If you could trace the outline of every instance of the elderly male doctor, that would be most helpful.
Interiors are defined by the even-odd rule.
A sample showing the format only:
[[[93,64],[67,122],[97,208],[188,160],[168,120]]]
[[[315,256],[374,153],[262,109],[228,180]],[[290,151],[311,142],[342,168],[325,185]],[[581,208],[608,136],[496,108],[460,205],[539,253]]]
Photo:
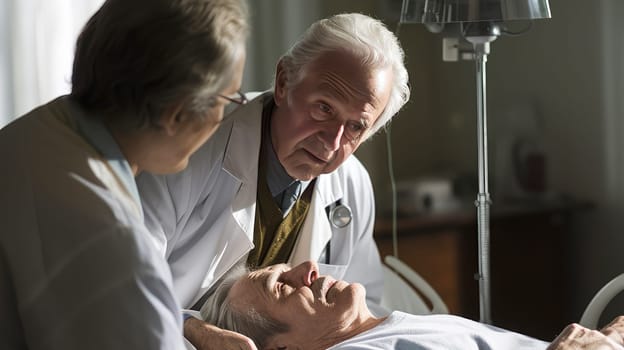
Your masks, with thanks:
[[[311,259],[318,262],[321,270],[338,278],[363,284],[372,304],[380,302],[383,282],[379,254],[372,235],[374,223],[374,199],[369,176],[361,164],[352,154],[363,141],[388,122],[409,98],[408,77],[403,61],[403,52],[396,38],[381,22],[360,14],[344,14],[316,22],[280,60],[277,67],[274,91],[262,94],[233,112],[211,139],[191,159],[188,167],[184,172],[171,176],[142,175],[138,180],[148,226],[161,246],[172,269],[175,291],[183,306],[190,308],[236,263],[245,262],[252,267],[288,262],[295,264]],[[189,335],[186,319],[185,334],[198,347]]]

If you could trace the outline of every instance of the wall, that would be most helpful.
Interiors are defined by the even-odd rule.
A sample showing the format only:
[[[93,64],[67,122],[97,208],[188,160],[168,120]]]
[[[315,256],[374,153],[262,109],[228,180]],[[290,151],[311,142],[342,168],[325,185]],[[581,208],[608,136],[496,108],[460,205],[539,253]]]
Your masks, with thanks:
[[[570,312],[579,316],[593,294],[612,277],[624,271],[624,261],[619,250],[623,243],[621,214],[623,209],[622,172],[622,115],[622,62],[621,23],[618,19],[624,12],[623,3],[616,1],[550,0],[553,19],[536,21],[528,32],[518,37],[501,37],[492,44],[487,66],[488,110],[490,145],[491,190],[494,206],[501,197],[505,175],[503,164],[511,155],[507,147],[511,137],[534,118],[547,160],[547,180],[551,195],[563,194],[591,201],[594,205],[593,211],[580,213],[574,219],[569,242],[562,242],[562,249],[570,250],[570,264],[576,273],[569,276],[569,289],[574,301]],[[476,128],[474,63],[470,62],[446,63],[441,60],[441,36],[436,36],[437,49],[430,53],[438,57],[429,67],[419,66],[435,73],[430,85],[434,91],[429,128],[423,129],[416,125],[400,127],[404,132],[412,134],[412,139],[419,139],[429,132],[436,141],[427,148],[435,150],[435,160],[419,168],[411,165],[420,158],[412,152],[395,152],[395,169],[398,179],[417,176],[422,172],[438,172],[467,173],[476,168]],[[622,301],[617,300],[606,313],[607,319],[622,310]],[[408,140],[402,140],[395,134],[396,149],[410,149]],[[416,94],[410,103],[421,105],[421,97]],[[409,115],[420,113],[409,108],[402,112]]]
[[[261,1],[249,1],[251,19],[251,33],[248,45],[248,56],[246,61],[245,74],[242,91],[263,91],[270,88],[273,83],[275,68],[280,56],[285,52],[306,28],[320,16],[317,2],[301,0],[265,0]]]
[[[598,15],[601,30],[587,40],[594,40],[600,42],[600,48],[595,52],[587,52],[588,56],[597,57],[598,65],[595,73],[601,76],[601,93],[600,97],[601,115],[586,115],[599,129],[595,134],[599,147],[589,149],[590,155],[580,160],[585,161],[592,156],[600,160],[595,168],[590,168],[581,174],[589,179],[582,182],[582,185],[594,180],[594,186],[584,186],[595,189],[596,210],[586,217],[580,218],[576,236],[576,259],[579,273],[577,298],[580,304],[586,303],[597,290],[615,276],[624,272],[624,260],[619,249],[624,243],[623,227],[624,197],[624,140],[622,136],[624,132],[624,43],[620,34],[624,32],[624,24],[621,20],[624,9],[624,3],[617,0],[604,0],[599,2]],[[603,321],[608,321],[616,315],[620,315],[624,309],[624,295],[619,295],[608,307],[603,317]],[[583,19],[576,16],[576,20],[581,24]],[[590,85],[585,88],[590,91],[595,87]],[[579,64],[579,69],[585,69],[586,65]],[[584,164],[576,164],[580,168]],[[589,166],[595,165],[588,162]]]
[[[574,218],[569,242],[562,242],[562,249],[570,250],[570,265],[574,273],[569,278],[570,293],[573,298],[571,313],[579,316],[595,292],[615,275],[624,272],[624,260],[619,249],[624,241],[622,215],[624,196],[622,175],[624,171],[622,135],[624,119],[622,69],[624,45],[620,37],[624,29],[620,19],[624,11],[624,4],[616,0],[587,1],[579,0],[550,0],[553,19],[534,21],[529,31],[518,37],[501,37],[492,44],[487,66],[488,110],[490,146],[491,192],[495,205],[505,187],[504,159],[511,157],[508,150],[509,138],[531,119],[535,119],[547,159],[547,182],[552,194],[564,194],[591,201],[594,205],[593,211],[581,213]],[[476,168],[476,127],[474,66],[472,62],[446,63],[441,60],[441,36],[433,34],[437,48],[430,53],[438,58],[419,66],[423,70],[432,71],[434,76],[429,85],[434,91],[429,126],[423,129],[421,125],[401,125],[401,129],[413,139],[426,138],[428,132],[436,142],[424,149],[435,149],[435,159],[427,165],[414,168],[413,163],[423,159],[411,152],[395,152],[395,171],[399,179],[418,176],[423,172],[441,172],[466,173]],[[617,299],[606,311],[605,320],[621,312],[624,300]],[[395,149],[410,149],[408,139],[402,141],[395,132]],[[410,115],[426,112],[408,107],[403,113]],[[415,95],[410,104],[421,105],[421,96]],[[515,29],[522,28],[523,23],[513,25]],[[420,45],[421,50],[427,50],[428,46]]]

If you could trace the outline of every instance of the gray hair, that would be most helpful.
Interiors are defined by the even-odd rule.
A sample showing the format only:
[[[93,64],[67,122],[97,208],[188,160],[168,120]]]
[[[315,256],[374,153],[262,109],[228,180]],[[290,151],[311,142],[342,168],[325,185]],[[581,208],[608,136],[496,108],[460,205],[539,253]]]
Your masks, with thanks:
[[[265,348],[269,339],[273,336],[278,334],[287,332],[289,329],[288,325],[260,313],[252,307],[242,310],[236,307],[233,302],[229,297],[229,293],[234,283],[245,276],[249,273],[249,269],[240,264],[230,270],[221,280],[217,282],[217,286],[213,293],[207,298],[200,311],[203,319],[209,324],[245,335],[254,341],[259,350]]]
[[[324,53],[339,51],[347,51],[355,55],[367,67],[371,69],[391,66],[394,76],[392,89],[388,104],[377,121],[362,138],[365,139],[372,135],[389,122],[409,99],[410,95],[410,89],[408,83],[408,74],[404,64],[404,53],[396,36],[380,21],[365,15],[356,13],[338,15],[315,22],[282,57],[281,61],[286,73],[289,86],[296,85],[303,76],[306,67]]]
[[[248,32],[248,9],[245,0],[107,0],[85,25],[77,41],[72,77],[72,98],[88,111],[96,111],[96,117],[138,126],[158,126],[158,121],[165,111],[175,105],[183,103],[183,112],[195,117],[203,117],[208,109],[214,106],[214,95],[230,84],[234,71],[233,63],[244,47]]]

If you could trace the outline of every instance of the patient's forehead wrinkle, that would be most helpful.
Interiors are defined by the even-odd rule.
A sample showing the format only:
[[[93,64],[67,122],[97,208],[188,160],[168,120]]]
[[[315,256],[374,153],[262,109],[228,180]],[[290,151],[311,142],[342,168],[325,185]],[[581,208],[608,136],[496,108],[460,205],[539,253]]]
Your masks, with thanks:
[[[290,269],[289,264],[279,264],[255,270],[245,275],[244,282],[245,287],[243,289],[246,295],[245,297],[251,305],[259,306],[259,302],[263,304],[269,305],[277,299],[280,298],[276,292],[275,287],[282,273]]]
[[[270,279],[271,275],[268,271],[264,269],[260,269],[252,272],[248,274],[246,279],[247,281],[247,293],[250,299],[250,303],[255,304],[259,301],[264,301],[271,300],[271,283]],[[261,298],[257,300],[253,300],[259,297]]]

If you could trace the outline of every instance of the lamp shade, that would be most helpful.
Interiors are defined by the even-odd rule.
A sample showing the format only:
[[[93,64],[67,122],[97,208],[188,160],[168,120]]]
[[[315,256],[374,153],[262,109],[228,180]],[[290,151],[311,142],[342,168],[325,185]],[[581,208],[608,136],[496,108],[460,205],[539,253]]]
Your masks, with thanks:
[[[526,20],[544,18],[550,18],[551,16],[548,0],[403,0],[403,7],[401,13],[401,23],[442,23],[465,22],[492,21]]]

